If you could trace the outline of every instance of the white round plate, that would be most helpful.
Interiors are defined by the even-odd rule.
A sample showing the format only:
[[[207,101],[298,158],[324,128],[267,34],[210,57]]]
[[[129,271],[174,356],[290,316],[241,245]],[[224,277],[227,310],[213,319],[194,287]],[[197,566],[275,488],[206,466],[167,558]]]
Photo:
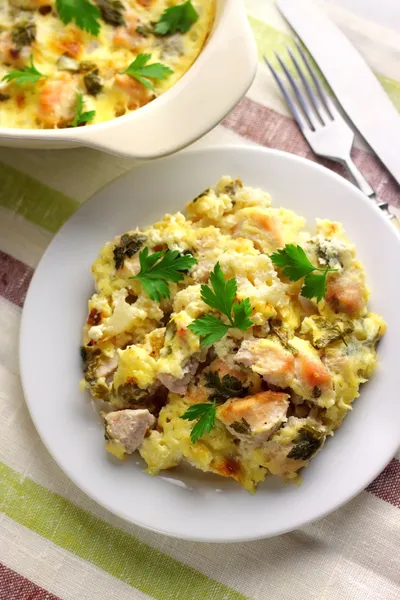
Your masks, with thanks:
[[[281,152],[256,148],[230,147],[189,152],[143,165],[112,183],[83,205],[54,238],[35,273],[25,304],[22,321],[20,357],[22,378],[27,404],[39,434],[54,459],[76,485],[97,502],[122,518],[155,531],[177,537],[202,541],[241,541],[277,535],[297,528],[334,510],[357,494],[375,478],[395,453],[400,443],[400,372],[398,359],[400,332],[400,287],[398,274],[400,255],[400,237],[375,206],[350,184],[332,172],[309,161]],[[274,205],[292,209],[305,216],[311,227],[316,217],[341,221],[357,247],[359,257],[365,265],[371,293],[370,306],[387,320],[388,331],[379,347],[380,364],[370,382],[364,386],[344,424],[304,472],[302,486],[284,485],[271,476],[252,496],[231,480],[189,469],[177,469],[156,477],[149,476],[138,458],[119,463],[105,452],[102,431],[88,398],[78,388],[81,372],[79,352],[82,326],[87,314],[87,301],[93,290],[90,266],[105,242],[128,229],[154,222],[167,213],[183,209],[188,201],[226,174],[241,178],[246,185],[260,187],[271,193]]]

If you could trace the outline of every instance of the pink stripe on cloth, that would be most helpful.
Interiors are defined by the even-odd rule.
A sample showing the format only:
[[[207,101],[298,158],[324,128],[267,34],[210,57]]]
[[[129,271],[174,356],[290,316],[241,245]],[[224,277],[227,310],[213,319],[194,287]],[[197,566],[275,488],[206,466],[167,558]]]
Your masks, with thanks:
[[[59,598],[51,593],[42,588],[0,563],[0,600],[59,600]]]
[[[344,169],[339,165],[327,160],[317,158],[308,145],[294,120],[282,115],[245,97],[222,122],[225,127],[232,130],[239,135],[264,146],[289,152],[307,158],[324,165],[338,173],[345,175]],[[354,149],[352,154],[354,161],[374,189],[379,198],[394,205],[400,206],[400,188],[376,157],[366,152]]]
[[[393,459],[381,474],[366,488],[368,492],[375,494],[376,496],[398,508],[400,508],[400,461],[396,459]]]
[[[21,307],[22,307],[33,273],[33,269],[2,251],[0,251],[0,296],[4,297],[8,300]]]

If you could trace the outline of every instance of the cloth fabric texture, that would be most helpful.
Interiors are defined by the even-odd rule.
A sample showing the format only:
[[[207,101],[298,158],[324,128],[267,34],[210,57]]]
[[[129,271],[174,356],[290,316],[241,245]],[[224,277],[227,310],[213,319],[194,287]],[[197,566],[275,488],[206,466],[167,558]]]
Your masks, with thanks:
[[[46,451],[30,419],[21,388],[18,360],[18,336],[21,311],[32,274],[52,237],[85,200],[105,184],[137,165],[136,161],[83,148],[55,151],[40,151],[0,148],[0,600],[248,600],[397,600],[400,596],[400,453],[365,491],[339,510],[316,523],[276,538],[230,545],[192,543],[168,538],[126,523],[99,507],[68,480]],[[270,74],[261,59],[264,53],[273,61],[273,49],[284,53],[286,44],[293,44],[290,32],[271,0],[246,0],[248,17],[258,44],[260,63],[256,78],[247,95],[214,130],[194,145],[206,147],[217,144],[254,144],[280,149],[316,160],[287,110]],[[400,32],[389,31],[327,3],[326,10],[364,55],[396,106],[400,111]],[[381,199],[400,207],[399,187],[358,137],[352,156]],[[344,174],[340,168],[327,161],[318,161]]]

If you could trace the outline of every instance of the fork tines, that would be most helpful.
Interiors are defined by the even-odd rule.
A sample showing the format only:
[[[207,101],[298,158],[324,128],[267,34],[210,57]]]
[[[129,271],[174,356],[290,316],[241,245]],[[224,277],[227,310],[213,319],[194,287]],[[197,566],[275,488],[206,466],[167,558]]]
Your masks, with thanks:
[[[294,96],[292,96],[285,86],[282,79],[266,57],[264,59],[281,91],[290,110],[293,116],[302,130],[308,128],[315,132],[319,122],[322,125],[335,118],[336,109],[323,87],[318,77],[302,47],[297,39],[295,41],[297,49],[306,68],[300,66],[299,62],[289,47],[287,47],[288,53],[303,86],[304,90],[298,84],[292,75],[279,54],[275,52],[276,57],[288,81]],[[313,85],[310,84],[304,70],[306,70],[311,78]]]

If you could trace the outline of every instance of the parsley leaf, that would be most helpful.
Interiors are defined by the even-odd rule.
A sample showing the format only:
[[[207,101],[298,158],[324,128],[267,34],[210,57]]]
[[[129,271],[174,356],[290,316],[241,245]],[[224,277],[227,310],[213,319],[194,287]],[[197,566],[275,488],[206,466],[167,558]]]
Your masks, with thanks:
[[[284,275],[294,282],[311,272],[316,268],[312,265],[301,246],[291,244],[287,244],[284,248],[279,250],[270,257],[274,265],[280,267]]]
[[[226,335],[230,327],[230,326],[224,323],[217,318],[211,315],[204,315],[191,323],[187,328],[198,336],[204,336],[199,345],[209,345],[220,339]]]
[[[163,80],[173,73],[173,70],[161,63],[157,63],[147,64],[151,58],[151,54],[146,54],[140,53],[124,72],[134,78],[141,83],[147,88],[154,92],[154,87],[150,79],[156,79]]]
[[[240,302],[234,303],[232,307],[233,315],[233,327],[237,328],[243,331],[245,331],[253,325],[253,323],[249,317],[252,313],[252,309],[249,297]]]
[[[10,82],[13,81],[19,85],[27,83],[34,84],[42,78],[47,76],[37,70],[33,63],[33,58],[31,55],[30,60],[30,65],[26,66],[19,70],[12,71],[3,76],[2,81]]]
[[[205,345],[211,344],[220,339],[226,334],[230,327],[237,328],[245,331],[254,324],[249,317],[252,311],[249,297],[242,301],[235,302],[235,298],[237,290],[237,283],[234,277],[226,281],[225,278],[218,262],[210,276],[210,282],[213,289],[206,285],[201,285],[201,299],[209,306],[217,310],[227,317],[229,324],[225,323],[216,317],[209,315],[202,316],[191,323],[188,328],[195,334],[203,337],[200,344]]]
[[[56,0],[56,9],[61,20],[66,24],[70,23],[72,20],[81,29],[95,36],[97,36],[100,30],[100,11],[98,7],[88,0]]]
[[[327,274],[330,269],[325,269],[323,273],[310,273],[306,275],[304,280],[304,284],[301,291],[302,296],[309,299],[316,297],[318,303],[325,296],[326,290],[326,284]]]
[[[198,419],[191,432],[191,441],[194,443],[207,432],[210,433],[214,426],[216,417],[216,404],[215,401],[212,403],[199,403],[190,407],[180,418],[191,421]]]
[[[283,275],[292,281],[296,281],[304,277],[304,284],[301,291],[302,295],[309,299],[316,297],[318,302],[325,296],[327,275],[330,272],[337,271],[337,269],[323,268],[315,267],[309,260],[304,251],[299,245],[287,244],[284,248],[279,250],[270,257],[274,265],[281,268]],[[317,271],[322,273],[313,273]]]
[[[176,250],[173,251],[169,250],[151,253],[150,255],[147,246],[139,254],[140,272],[129,279],[138,279],[141,283],[151,299],[159,302],[164,298],[170,298],[170,293],[167,281],[178,282],[184,278],[184,273],[190,269],[198,261],[190,254],[181,254]]]
[[[209,396],[209,400],[214,400],[218,403],[223,403],[229,398],[241,398],[246,396],[249,390],[248,386],[244,386],[242,382],[237,377],[227,374],[224,375],[221,380],[218,372],[214,371],[207,371],[205,375],[206,382],[205,386],[208,388],[214,389],[214,393]]]
[[[178,31],[185,34],[198,19],[200,17],[192,4],[191,0],[188,0],[181,4],[167,8],[162,14],[159,20],[156,24],[154,30],[157,35],[173,35]]]
[[[96,113],[95,110],[83,112],[83,108],[84,104],[83,96],[80,92],[77,95],[77,102],[75,116],[73,120],[71,121],[70,126],[75,127],[80,126],[78,125],[84,124],[93,119]]]
[[[230,319],[232,307],[237,291],[237,283],[234,277],[225,281],[219,262],[215,266],[213,271],[210,275],[210,280],[213,290],[212,290],[206,285],[201,285],[201,296],[203,301],[209,306],[219,311]]]

